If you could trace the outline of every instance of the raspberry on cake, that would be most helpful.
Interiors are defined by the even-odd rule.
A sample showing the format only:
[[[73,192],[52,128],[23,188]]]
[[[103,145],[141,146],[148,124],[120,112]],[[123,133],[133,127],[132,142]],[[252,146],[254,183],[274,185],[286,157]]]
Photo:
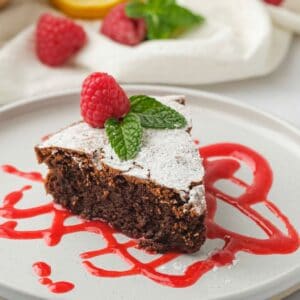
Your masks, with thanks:
[[[75,214],[87,219],[105,221],[128,236],[138,239],[141,247],[157,252],[176,251],[191,253],[199,250],[205,239],[205,222],[206,206],[203,179],[204,173],[201,159],[190,135],[191,121],[183,96],[170,96],[153,98],[146,96],[131,96],[130,101],[131,105],[129,113],[120,119],[110,119],[105,121],[105,128],[96,128],[83,121],[78,122],[50,136],[35,148],[39,162],[47,164],[49,171],[45,184],[47,192],[53,196],[56,202]],[[120,92],[121,87],[106,78],[110,75],[97,73],[96,78],[102,77],[102,89],[109,87]],[[87,101],[89,92],[93,98],[93,89],[83,90],[81,97]],[[84,87],[94,77],[90,76],[84,83]],[[98,114],[102,113],[100,104]]]
[[[106,120],[112,117],[119,119],[128,113],[130,108],[130,103],[128,98],[124,91],[117,83],[113,77],[104,73],[95,72],[90,75],[84,80],[81,95],[81,101],[80,103],[82,116],[87,123],[93,127],[103,128]]]

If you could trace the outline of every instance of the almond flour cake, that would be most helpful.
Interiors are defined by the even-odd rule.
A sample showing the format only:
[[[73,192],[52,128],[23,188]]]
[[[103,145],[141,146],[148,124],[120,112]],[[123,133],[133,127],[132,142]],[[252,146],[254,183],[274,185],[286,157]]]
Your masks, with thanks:
[[[140,246],[145,249],[158,252],[177,251],[190,253],[199,250],[205,239],[205,227],[204,223],[206,208],[203,180],[204,172],[201,159],[190,135],[191,121],[182,96],[155,97],[161,104],[172,109],[186,118],[186,125],[179,129],[157,129],[145,128],[142,135],[140,150],[134,158],[126,160],[120,159],[109,140],[104,128],[94,128],[83,121],[74,124],[52,135],[35,148],[39,162],[47,164],[49,171],[45,184],[47,192],[53,196],[54,201],[75,214],[87,219],[104,221],[123,233],[138,240]]]

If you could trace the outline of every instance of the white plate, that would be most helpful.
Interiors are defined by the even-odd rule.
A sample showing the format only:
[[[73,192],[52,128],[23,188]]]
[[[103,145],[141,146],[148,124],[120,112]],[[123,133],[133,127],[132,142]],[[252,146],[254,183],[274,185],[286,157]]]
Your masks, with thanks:
[[[230,268],[226,267],[209,272],[195,284],[187,288],[177,289],[160,285],[142,276],[135,276],[119,278],[102,278],[91,276],[82,266],[79,254],[84,251],[97,249],[102,246],[98,236],[83,233],[66,236],[57,247],[47,247],[43,240],[28,241],[0,239],[0,295],[10,299],[33,299],[34,296],[40,299],[120,299],[128,300],[152,299],[266,299],[300,283],[300,251],[287,255],[260,256],[243,253],[237,253],[238,263]],[[169,87],[133,86],[124,86],[130,94],[186,94],[192,111],[194,122],[193,136],[200,139],[202,145],[225,141],[244,144],[261,153],[271,164],[274,174],[274,182],[269,197],[289,218],[293,225],[299,230],[300,226],[300,194],[299,183],[300,161],[300,135],[298,131],[284,122],[220,96],[196,91]],[[33,148],[41,137],[79,119],[79,93],[73,92],[25,101],[21,103],[5,107],[0,110],[0,165],[11,164],[23,170],[36,170],[46,172],[46,168],[37,164]],[[57,295],[49,293],[46,287],[39,284],[37,276],[33,272],[31,266],[35,261],[45,261],[51,264],[53,270],[52,277],[56,280],[67,280],[75,283],[75,289],[66,294]],[[244,221],[235,211],[225,207],[218,215],[218,221],[241,233],[257,236],[257,229],[252,223]],[[1,199],[9,192],[23,186],[28,181],[0,172],[0,195]],[[45,193],[40,184],[33,184],[33,189],[26,194],[24,206],[29,207],[46,201]],[[45,227],[50,218],[45,216],[26,220],[21,225],[21,229]],[[94,261],[107,267],[110,263],[116,265],[116,257],[107,257],[105,261]],[[182,258],[184,262],[195,258],[191,257]],[[256,209],[264,211],[261,206]],[[171,267],[178,268],[178,264]]]

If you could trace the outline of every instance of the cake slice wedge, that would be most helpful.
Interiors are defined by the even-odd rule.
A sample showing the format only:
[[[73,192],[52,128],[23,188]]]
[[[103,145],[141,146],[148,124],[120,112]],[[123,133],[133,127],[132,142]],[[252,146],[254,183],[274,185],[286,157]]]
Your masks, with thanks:
[[[93,128],[84,122],[78,122],[52,135],[35,148],[38,161],[47,165],[49,169],[45,185],[47,192],[53,196],[54,201],[75,214],[87,219],[104,221],[123,233],[138,240],[141,247],[155,252],[177,251],[191,253],[199,250],[205,239],[205,227],[204,223],[206,208],[203,180],[204,172],[201,159],[190,135],[191,121],[183,96],[155,97],[160,102],[174,109],[184,115],[188,124],[185,128],[172,130],[166,129],[161,130],[145,129],[143,137],[141,150],[134,159],[126,161],[120,160],[111,147],[104,129]]]

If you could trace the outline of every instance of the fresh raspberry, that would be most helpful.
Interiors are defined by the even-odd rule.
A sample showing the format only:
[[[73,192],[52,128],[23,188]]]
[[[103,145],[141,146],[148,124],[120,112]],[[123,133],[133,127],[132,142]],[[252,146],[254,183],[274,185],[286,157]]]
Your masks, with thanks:
[[[42,62],[47,65],[52,66],[57,66],[62,65],[85,44],[86,40],[86,35],[82,27],[76,24],[72,21],[66,18],[53,16],[49,14],[43,14],[40,18],[37,25],[36,32],[36,51],[37,55]]]
[[[128,98],[124,91],[115,80],[113,77],[105,73],[96,72],[91,74],[84,80],[81,95],[81,100],[80,105],[81,109],[81,113],[85,121],[86,122],[93,127],[99,128],[103,128],[106,120],[113,117],[119,119],[128,113],[130,109],[130,103]]]
[[[138,44],[142,42],[145,38],[146,34],[146,25],[144,19],[134,19],[130,18],[126,15],[125,10],[126,3],[123,3],[113,8],[103,21],[101,29],[101,33],[116,41],[122,44],[133,46]]]

